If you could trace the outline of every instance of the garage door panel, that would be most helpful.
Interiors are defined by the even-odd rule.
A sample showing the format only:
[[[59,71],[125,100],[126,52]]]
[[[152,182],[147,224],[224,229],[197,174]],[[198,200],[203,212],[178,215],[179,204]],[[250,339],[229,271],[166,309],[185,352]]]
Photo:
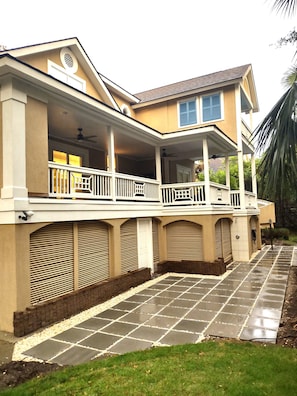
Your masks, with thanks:
[[[166,227],[167,239],[167,259],[176,261],[185,260],[194,260],[198,261],[203,260],[202,230],[201,226],[190,222],[184,221],[180,221],[170,224]]]

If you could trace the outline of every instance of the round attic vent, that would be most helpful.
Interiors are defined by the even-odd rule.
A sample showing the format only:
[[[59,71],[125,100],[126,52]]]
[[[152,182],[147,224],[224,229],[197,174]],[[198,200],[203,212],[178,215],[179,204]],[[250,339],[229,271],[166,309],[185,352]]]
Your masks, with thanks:
[[[67,71],[71,73],[75,73],[77,71],[78,67],[78,63],[76,58],[72,52],[69,48],[63,48],[62,50],[61,48],[60,57],[61,61],[65,69],[67,69]]]

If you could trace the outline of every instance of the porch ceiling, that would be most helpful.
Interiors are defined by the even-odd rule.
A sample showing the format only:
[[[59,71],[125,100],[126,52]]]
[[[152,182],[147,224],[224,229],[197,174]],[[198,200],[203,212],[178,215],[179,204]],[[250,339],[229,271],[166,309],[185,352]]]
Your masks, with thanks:
[[[107,152],[108,150],[108,132],[107,128],[108,124],[105,120],[101,120],[100,117],[96,118],[91,114],[84,110],[75,109],[54,103],[48,103],[49,134],[50,138],[61,141],[74,146],[80,146]],[[132,136],[121,127],[112,125],[115,134],[115,153],[136,159],[153,158],[155,154],[155,146],[147,143],[136,134]],[[78,128],[82,128],[83,135],[86,139],[82,141],[78,141],[77,136],[78,132]]]
[[[108,152],[108,133],[107,126],[111,125],[114,131],[115,147],[116,154],[137,160],[141,160],[155,157],[155,147],[159,146],[161,150],[166,149],[167,156],[182,159],[188,159],[190,158],[194,160],[203,158],[203,139],[207,138],[208,144],[209,156],[223,157],[232,155],[236,155],[236,145],[214,126],[210,126],[186,131],[181,131],[162,135],[160,134],[152,139],[147,138],[146,132],[141,132],[141,123],[138,130],[134,131],[129,124],[122,123],[112,124],[112,119],[109,120],[86,108],[69,106],[66,103],[60,104],[54,101],[49,101],[48,106],[48,116],[49,134],[50,138],[62,141],[74,146],[80,146]],[[80,142],[77,140],[78,128],[82,128],[83,134],[87,139]]]

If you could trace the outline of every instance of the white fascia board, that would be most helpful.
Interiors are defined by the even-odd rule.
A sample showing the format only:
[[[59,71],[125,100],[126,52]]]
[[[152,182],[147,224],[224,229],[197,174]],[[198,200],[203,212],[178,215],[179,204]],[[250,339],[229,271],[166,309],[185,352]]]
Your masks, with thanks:
[[[105,84],[109,86],[117,92],[119,96],[120,96],[125,99],[130,103],[139,103],[140,100],[135,96],[113,82],[106,77],[102,75],[100,75],[101,78]]]
[[[193,140],[193,138],[197,137],[218,140],[218,137],[226,145],[230,147],[230,149],[236,150],[238,145],[234,142],[218,129],[214,126],[206,126],[199,128],[169,133],[162,135],[162,143],[167,142],[176,143],[181,142],[185,142]]]
[[[39,53],[53,50],[65,47],[67,47],[75,45],[79,45],[78,40],[75,38],[72,38],[68,39],[56,41],[38,44],[12,49],[8,49],[2,52],[0,52],[0,55],[3,54],[7,53],[16,58]]]

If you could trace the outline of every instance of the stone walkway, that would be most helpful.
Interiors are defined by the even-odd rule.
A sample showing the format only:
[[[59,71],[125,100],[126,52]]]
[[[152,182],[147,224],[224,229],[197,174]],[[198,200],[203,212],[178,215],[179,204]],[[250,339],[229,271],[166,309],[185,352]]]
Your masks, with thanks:
[[[92,309],[86,319],[79,315],[76,320],[64,321],[51,336],[49,328],[43,332],[48,338],[32,336],[20,341],[15,347],[14,360],[38,360],[67,365],[79,364],[101,356],[124,353],[153,347],[187,343],[196,343],[210,336],[275,343],[285,294],[290,265],[296,265],[297,260],[294,247],[276,247],[272,249],[268,245],[248,263],[233,262],[223,277],[211,277],[187,275],[169,274],[148,282],[113,301],[109,302],[107,306],[101,305]]]

